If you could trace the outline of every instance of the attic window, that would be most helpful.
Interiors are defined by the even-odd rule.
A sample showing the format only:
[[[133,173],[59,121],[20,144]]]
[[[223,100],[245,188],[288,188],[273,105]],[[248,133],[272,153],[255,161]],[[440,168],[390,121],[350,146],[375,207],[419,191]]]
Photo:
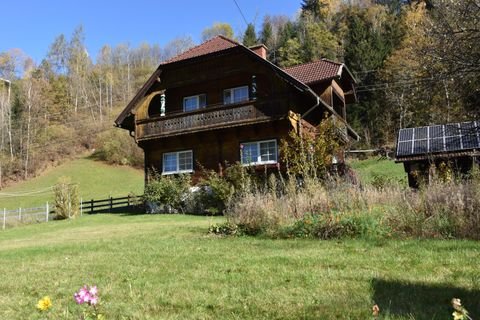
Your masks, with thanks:
[[[231,104],[243,102],[249,100],[249,87],[247,86],[243,86],[239,87],[231,88],[224,90],[224,104]]]

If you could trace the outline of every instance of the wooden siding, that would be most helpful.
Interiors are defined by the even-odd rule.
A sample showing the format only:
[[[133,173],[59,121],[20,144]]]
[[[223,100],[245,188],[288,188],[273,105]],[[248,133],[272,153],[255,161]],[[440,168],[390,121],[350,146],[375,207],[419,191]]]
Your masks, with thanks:
[[[292,128],[288,120],[279,120],[266,123],[199,132],[191,134],[172,136],[160,139],[141,141],[140,146],[145,150],[145,166],[147,170],[155,169],[158,173],[162,171],[163,153],[187,150],[193,150],[194,172],[194,176],[198,177],[201,173],[202,167],[208,170],[214,170],[218,172],[224,168],[226,163],[232,164],[240,160],[240,143],[276,139],[278,147],[282,138],[286,137]]]

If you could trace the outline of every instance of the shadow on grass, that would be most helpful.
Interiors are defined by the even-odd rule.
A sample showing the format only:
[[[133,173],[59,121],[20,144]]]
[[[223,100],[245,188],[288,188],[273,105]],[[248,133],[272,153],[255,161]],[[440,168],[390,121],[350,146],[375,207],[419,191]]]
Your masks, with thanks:
[[[93,211],[86,208],[84,212],[86,214],[117,214],[121,216],[126,216],[137,215],[146,214],[143,206],[129,206],[125,205],[127,206],[121,206],[110,209],[111,208],[101,209],[94,209]]]
[[[439,319],[452,319],[451,315],[453,311],[451,304],[451,298],[460,298],[464,307],[468,310],[473,319],[477,319],[480,315],[480,290],[471,290],[459,287],[444,285],[440,285],[378,279],[373,279],[372,283],[373,293],[373,301],[380,306],[381,314],[410,319],[424,320]]]

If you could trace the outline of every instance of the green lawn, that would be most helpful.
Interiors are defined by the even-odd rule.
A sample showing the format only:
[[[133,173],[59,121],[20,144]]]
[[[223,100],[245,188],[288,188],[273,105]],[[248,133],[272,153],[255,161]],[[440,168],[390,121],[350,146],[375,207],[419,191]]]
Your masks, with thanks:
[[[382,319],[452,319],[449,301],[454,297],[459,297],[475,319],[480,318],[480,244],[472,241],[408,240],[367,241],[363,240],[323,241],[315,240],[276,240],[246,237],[223,238],[207,235],[208,225],[223,218],[175,215],[95,215],[82,217],[72,221],[60,221],[9,229],[0,233],[0,291],[1,319],[46,319],[34,309],[38,300],[46,294],[52,298],[53,306],[48,319],[78,319],[79,307],[75,305],[72,295],[83,284],[97,284],[106,319],[372,319],[371,308],[376,303],[380,306]]]
[[[0,190],[0,208],[14,209],[20,207],[30,207],[40,205],[44,205],[46,201],[52,202],[53,198],[53,194],[50,190],[42,191],[57,183],[59,178],[65,176],[71,178],[72,182],[77,183],[79,187],[79,194],[84,200],[95,199],[102,199],[110,196],[126,196],[129,192],[133,192],[139,195],[143,193],[143,171],[129,167],[117,166],[111,166],[104,163],[87,158],[83,158],[71,161],[49,170],[40,176],[27,181],[18,183],[13,186]],[[40,191],[40,193],[34,193]]]
[[[368,184],[372,182],[375,176],[379,176],[394,180],[395,181],[401,181],[406,184],[407,177],[402,164],[400,163],[396,163],[392,160],[385,159],[381,159],[377,157],[373,157],[365,160],[351,160],[347,162],[357,173],[362,183]]]

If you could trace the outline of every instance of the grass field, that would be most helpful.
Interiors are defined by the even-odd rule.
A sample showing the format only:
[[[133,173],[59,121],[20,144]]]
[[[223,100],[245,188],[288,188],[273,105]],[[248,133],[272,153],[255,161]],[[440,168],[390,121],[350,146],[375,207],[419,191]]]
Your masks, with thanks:
[[[30,207],[40,205],[44,205],[46,201],[52,202],[53,198],[53,193],[49,190],[35,194],[35,192],[44,190],[56,184],[59,178],[64,176],[70,177],[72,182],[78,184],[79,188],[79,194],[84,200],[95,199],[102,199],[110,196],[126,196],[129,192],[133,192],[139,195],[143,193],[143,170],[134,169],[130,167],[113,166],[87,158],[81,158],[50,169],[42,175],[24,182],[17,183],[13,186],[0,190],[0,208],[14,209],[20,207]],[[20,194],[28,194],[28,196],[17,196]]]
[[[366,183],[368,184],[373,181],[375,176],[379,176],[396,181],[402,181],[406,186],[407,182],[406,181],[407,177],[402,164],[395,163],[393,160],[381,159],[377,157],[373,157],[365,160],[351,160],[347,162],[357,173],[362,183]]]
[[[380,308],[381,319],[451,319],[450,298],[459,297],[475,319],[480,318],[480,245],[471,241],[409,240],[368,241],[362,240],[323,241],[315,240],[276,240],[246,237],[222,238],[207,235],[208,226],[213,222],[220,222],[222,218],[174,215],[96,215],[82,217],[73,221],[61,221],[10,229],[0,233],[0,293],[0,319],[46,319],[34,308],[38,300],[45,295],[52,297],[53,307],[49,312],[49,319],[78,319],[79,307],[75,305],[72,295],[83,284],[97,284],[103,309],[107,319],[372,319],[371,308],[376,302]]]

